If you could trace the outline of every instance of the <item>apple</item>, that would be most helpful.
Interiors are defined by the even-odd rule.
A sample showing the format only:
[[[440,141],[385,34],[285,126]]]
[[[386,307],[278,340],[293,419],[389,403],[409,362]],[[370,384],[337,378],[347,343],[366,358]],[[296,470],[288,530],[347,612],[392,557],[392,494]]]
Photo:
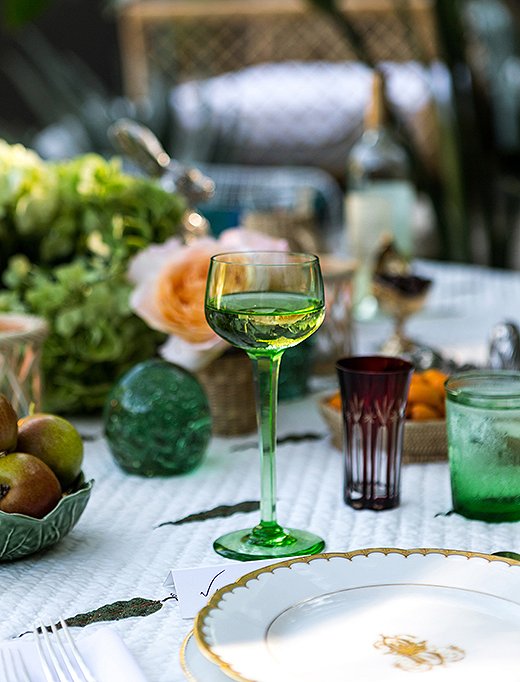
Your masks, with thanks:
[[[15,452],[0,456],[0,510],[9,513],[18,513],[41,519],[54,508],[61,498],[61,486],[56,476],[48,466],[40,459],[27,453]]]
[[[80,473],[83,459],[83,443],[80,435],[74,426],[64,418],[56,415],[41,413],[37,413],[23,418],[18,421],[18,436],[16,449],[21,452],[29,453],[43,461],[56,475],[64,492],[70,487]]]

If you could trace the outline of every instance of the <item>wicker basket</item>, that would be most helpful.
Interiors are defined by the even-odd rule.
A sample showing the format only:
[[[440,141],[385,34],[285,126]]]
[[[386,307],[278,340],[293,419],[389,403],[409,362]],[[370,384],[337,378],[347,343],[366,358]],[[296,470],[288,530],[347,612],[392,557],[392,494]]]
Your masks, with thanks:
[[[415,422],[408,420],[405,423],[404,436],[403,463],[424,463],[447,460],[447,440],[445,420]],[[330,430],[333,445],[339,450],[343,450],[343,427],[341,411],[329,405],[327,396],[319,401],[319,409]]]
[[[211,412],[214,435],[230,436],[250,433],[256,430],[256,414],[252,366],[251,361],[244,352],[232,348],[222,356],[214,361],[206,368],[197,372],[197,377],[203,386],[207,394]]]
[[[42,393],[42,383],[40,362],[43,343],[48,334],[48,326],[45,320],[36,316],[7,313],[0,315],[0,393],[5,394],[12,404],[19,417],[28,414],[32,403],[37,411],[40,407]]]

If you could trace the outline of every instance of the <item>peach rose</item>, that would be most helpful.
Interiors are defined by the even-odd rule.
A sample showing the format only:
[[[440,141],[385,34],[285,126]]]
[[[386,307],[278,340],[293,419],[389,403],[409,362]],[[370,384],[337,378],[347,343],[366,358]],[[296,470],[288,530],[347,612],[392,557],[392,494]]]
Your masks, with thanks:
[[[152,328],[169,334],[170,338],[160,349],[161,355],[166,359],[192,370],[201,369],[230,346],[213,332],[205,319],[204,302],[207,275],[211,256],[225,251],[288,250],[287,242],[238,228],[233,228],[222,233],[218,240],[210,237],[200,239],[188,245],[183,245],[176,237],[160,245],[151,245],[139,253],[131,262],[128,273],[129,280],[136,285],[130,297],[130,305],[133,311]]]
[[[210,258],[216,251],[216,239],[204,238],[186,247],[177,240],[170,240],[161,246],[155,245],[142,251],[131,264],[128,277],[137,285],[130,298],[130,306],[151,327],[160,331],[177,336],[188,342],[197,344],[207,342],[216,336],[206,322],[204,310],[204,296]]]

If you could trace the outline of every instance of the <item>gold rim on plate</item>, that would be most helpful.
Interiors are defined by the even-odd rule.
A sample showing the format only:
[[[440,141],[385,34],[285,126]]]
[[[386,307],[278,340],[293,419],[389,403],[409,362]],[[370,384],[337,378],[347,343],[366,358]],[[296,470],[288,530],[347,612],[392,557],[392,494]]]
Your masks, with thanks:
[[[483,553],[460,550],[433,548],[417,548],[409,549],[387,548],[371,548],[344,552],[321,553],[304,557],[293,558],[254,570],[232,583],[221,588],[215,592],[205,607],[200,610],[195,619],[193,633],[200,652],[213,663],[219,667],[228,677],[239,682],[255,682],[255,680],[244,677],[211,650],[211,646],[206,640],[202,631],[204,620],[211,610],[217,606],[223,595],[234,590],[238,587],[245,587],[248,582],[265,573],[272,573],[279,568],[289,567],[293,564],[300,563],[309,563],[314,560],[323,559],[327,560],[338,557],[350,560],[357,556],[366,556],[377,553],[386,555],[391,554],[398,554],[407,557],[418,554],[424,556],[434,554],[445,556],[464,556],[468,558],[481,558],[493,562],[498,561],[513,566],[519,563],[515,560]],[[181,663],[191,634],[191,632],[184,641],[181,653]]]
[[[194,633],[193,629],[188,632],[188,633],[184,639],[180,651],[180,661],[182,669],[185,675],[189,682],[198,682],[189,669],[186,660],[186,649],[188,645],[190,639],[193,637]]]

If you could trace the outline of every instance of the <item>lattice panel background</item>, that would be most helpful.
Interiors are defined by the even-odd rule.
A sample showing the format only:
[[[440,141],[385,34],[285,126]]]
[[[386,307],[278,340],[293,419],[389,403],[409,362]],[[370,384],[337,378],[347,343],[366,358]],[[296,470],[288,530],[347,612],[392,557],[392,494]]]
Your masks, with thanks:
[[[196,160],[261,165],[314,165],[340,178],[344,173],[344,160],[350,147],[359,134],[370,88],[367,73],[352,81],[340,76],[333,83],[330,71],[357,61],[355,52],[334,21],[302,0],[141,0],[121,7],[120,14],[121,54],[127,94],[136,99],[147,94],[153,74],[159,74],[166,85],[176,89],[173,103],[182,141],[197,152],[175,149],[174,153]],[[346,13],[373,62],[415,63],[428,64],[436,56],[437,40],[430,0],[345,0]],[[410,132],[424,161],[433,169],[437,164],[438,123],[430,95],[421,94],[416,73],[411,83],[401,79],[401,90],[411,89],[411,100],[397,102],[397,109],[409,122]],[[205,146],[206,125],[225,153],[209,158],[196,153]],[[288,67],[286,71],[275,69],[282,64]],[[427,77],[427,69],[423,69],[423,84]],[[197,120],[204,117],[206,122],[198,124]]]
[[[335,23],[322,13],[309,9],[307,3],[296,4],[279,2],[277,10],[269,11],[259,5],[258,13],[254,11],[255,2],[244,0],[242,4],[218,1],[185,3],[145,1],[124,5],[120,12],[121,50],[128,94],[136,97],[147,92],[149,74],[156,72],[168,81],[177,83],[188,79],[208,77],[263,62],[306,61],[343,61],[357,57]],[[353,5],[345,13],[362,39],[368,53],[374,61],[431,61],[437,53],[436,31],[429,0],[406,2],[402,0],[369,2]]]

